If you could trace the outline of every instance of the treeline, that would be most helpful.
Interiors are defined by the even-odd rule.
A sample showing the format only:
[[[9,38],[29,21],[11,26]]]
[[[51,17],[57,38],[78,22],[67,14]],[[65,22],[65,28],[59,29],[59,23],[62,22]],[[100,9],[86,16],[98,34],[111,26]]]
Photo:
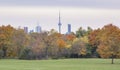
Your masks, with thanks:
[[[60,34],[52,28],[51,31],[46,31],[39,33],[34,33],[36,32],[30,33],[24,33],[26,32],[22,29],[16,29],[9,25],[7,26],[0,26],[0,58],[9,58],[26,59],[50,59],[67,58],[88,58],[92,57],[112,58],[118,58],[120,55],[120,28],[111,24],[109,24],[107,25],[100,29],[101,28],[94,30],[92,28],[88,27],[87,30],[86,30],[81,27],[75,32],[77,33],[64,34]]]

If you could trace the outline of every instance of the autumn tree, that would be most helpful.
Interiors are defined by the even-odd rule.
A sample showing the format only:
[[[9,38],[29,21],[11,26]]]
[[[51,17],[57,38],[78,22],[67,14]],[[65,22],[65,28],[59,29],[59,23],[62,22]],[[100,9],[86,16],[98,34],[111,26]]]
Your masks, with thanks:
[[[66,45],[65,41],[62,39],[58,39],[57,42],[58,47],[60,48],[64,48]]]
[[[113,60],[114,58],[119,57],[120,57],[120,43],[119,45],[120,39],[120,29],[118,27],[111,24],[105,26],[101,29],[100,34],[104,33],[102,34],[104,35],[99,35],[101,36],[100,41],[101,44],[100,44],[98,48],[98,52],[100,53],[101,57],[104,57],[105,54],[107,57],[111,57],[112,59],[112,65],[114,63]],[[102,51],[101,50],[101,45],[102,47],[106,46],[106,49]],[[109,52],[109,53],[104,54],[104,51]],[[103,45],[105,46],[102,46]]]
[[[73,45],[72,43],[71,53],[73,56],[73,57],[77,57],[81,56],[86,55],[86,46],[84,42],[79,39],[75,41],[74,41]],[[75,56],[75,55],[76,55],[77,56]]]
[[[46,57],[47,59],[50,55],[52,58],[56,58],[57,57],[58,49],[57,44],[57,40],[61,37],[61,33],[60,35],[56,30],[52,29],[50,29],[52,30],[48,32],[46,36],[46,38],[45,36],[43,40],[45,44],[45,51]]]
[[[92,58],[93,57],[98,57],[99,56],[97,51],[96,50],[99,44],[99,37],[97,37],[100,31],[100,29],[99,29],[92,31],[89,35],[88,37],[91,49]]]
[[[80,42],[83,42],[86,46],[86,51],[87,49],[86,56],[87,57],[92,57],[93,52],[92,54],[92,48],[89,42],[89,38],[88,40],[89,36],[89,34],[94,30],[90,27],[87,27],[87,29],[83,29],[81,26],[76,32],[76,37],[82,41]]]
[[[66,41],[64,39],[64,34],[61,34],[55,31],[51,30],[50,33],[49,38],[50,36],[51,42],[51,47],[50,48],[51,52],[49,53],[52,53],[52,57],[54,58],[58,58],[56,59],[63,57],[64,57],[64,56],[66,53]]]
[[[18,29],[14,30],[14,33],[12,37],[12,48],[11,46],[12,51],[10,51],[8,55],[11,57],[19,57],[19,56],[21,52],[24,48],[28,47],[29,43],[29,37],[27,33],[25,33],[23,29]],[[12,56],[12,54],[13,54],[13,55]]]
[[[73,42],[76,38],[75,34],[72,32],[72,33],[64,35],[63,38],[63,39],[66,43],[66,44],[64,51],[65,49],[64,53],[66,54],[66,57],[70,57],[71,55],[71,50]]]
[[[97,47],[97,51],[100,55],[102,58],[107,58],[111,57],[112,59],[112,65],[114,63],[113,59],[119,57],[120,57],[120,43],[119,45],[120,39],[120,29],[118,27],[111,24],[105,26],[101,29],[97,30],[97,33],[92,33],[91,36],[93,36],[90,40],[92,44],[96,45]]]
[[[46,37],[46,32],[42,32],[40,33],[30,33],[30,40],[29,47],[32,49],[30,50],[34,53],[30,56],[35,56],[34,57],[34,59],[41,59],[45,57],[44,53],[45,55],[45,50],[44,52],[45,48],[45,44],[43,39]],[[31,57],[31,58],[32,58],[33,57]]]
[[[14,30],[15,30],[12,26],[8,25],[6,26],[1,26],[0,29],[0,49],[3,53],[3,57],[7,57],[7,52],[11,51],[10,50],[10,48],[12,48],[11,44],[12,46],[12,38]]]
[[[67,48],[71,48],[72,42],[73,44],[74,39],[76,39],[76,38],[75,34],[71,33],[70,34],[64,35],[63,38],[66,42],[67,45],[66,46]]]

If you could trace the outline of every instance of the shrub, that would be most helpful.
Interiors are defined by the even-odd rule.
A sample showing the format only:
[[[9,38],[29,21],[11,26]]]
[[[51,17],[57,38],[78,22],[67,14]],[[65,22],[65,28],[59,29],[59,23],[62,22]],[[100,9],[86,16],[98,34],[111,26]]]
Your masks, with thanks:
[[[0,50],[0,60],[3,56],[3,50]]]
[[[32,59],[33,58],[33,54],[31,49],[29,48],[24,48],[21,52],[19,56],[19,59]]]

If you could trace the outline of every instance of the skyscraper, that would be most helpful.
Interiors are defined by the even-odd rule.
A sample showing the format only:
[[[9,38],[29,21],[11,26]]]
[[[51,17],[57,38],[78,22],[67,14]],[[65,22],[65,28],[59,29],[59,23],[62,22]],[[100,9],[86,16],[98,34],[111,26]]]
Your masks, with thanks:
[[[36,32],[39,33],[41,32],[41,28],[38,24],[38,26],[36,26]]]
[[[61,24],[62,26],[61,21],[60,10],[59,12],[59,21],[58,25],[59,29],[59,33],[61,33]]]
[[[71,32],[71,24],[68,24],[68,34],[72,33]]]
[[[39,33],[43,30],[41,30],[41,25],[40,27],[39,22],[37,22],[38,25],[36,27],[36,32]]]
[[[28,27],[24,27],[24,30],[27,34],[28,32]]]

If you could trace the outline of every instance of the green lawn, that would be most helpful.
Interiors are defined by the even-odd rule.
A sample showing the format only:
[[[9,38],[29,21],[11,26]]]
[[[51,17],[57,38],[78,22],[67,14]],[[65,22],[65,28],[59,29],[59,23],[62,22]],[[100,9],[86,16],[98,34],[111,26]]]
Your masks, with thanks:
[[[111,63],[111,59],[67,59],[51,60],[16,60],[12,59],[14,60],[9,59],[11,60],[5,59],[1,59],[0,62],[0,70],[120,70],[120,59],[115,59],[115,64],[109,64]]]

